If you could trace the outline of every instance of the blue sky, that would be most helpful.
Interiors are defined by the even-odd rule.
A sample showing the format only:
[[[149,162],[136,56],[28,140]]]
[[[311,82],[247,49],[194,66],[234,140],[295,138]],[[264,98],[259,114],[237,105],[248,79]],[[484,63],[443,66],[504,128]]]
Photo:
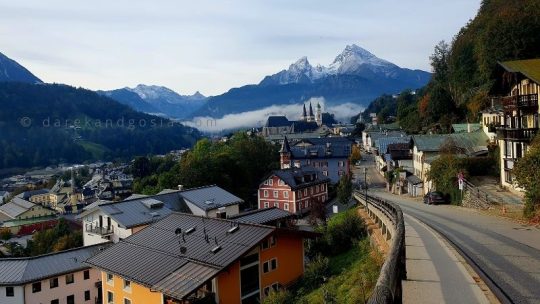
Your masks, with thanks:
[[[257,83],[265,76],[282,70],[302,56],[307,56],[310,63],[328,65],[346,45],[354,43],[365,48],[380,57],[403,67],[429,70],[429,56],[438,41],[451,39],[467,21],[475,16],[481,0],[362,0],[350,1],[292,0],[186,1],[94,0],[90,1],[42,0],[8,1],[0,0],[0,51],[25,66],[46,82],[57,82],[93,89],[112,89],[144,83],[166,86],[182,94],[191,94],[198,90],[207,95],[215,95],[245,84]]]

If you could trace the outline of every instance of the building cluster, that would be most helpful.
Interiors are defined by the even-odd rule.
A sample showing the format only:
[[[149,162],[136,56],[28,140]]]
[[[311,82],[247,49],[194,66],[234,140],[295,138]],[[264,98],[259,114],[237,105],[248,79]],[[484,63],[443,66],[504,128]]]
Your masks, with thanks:
[[[395,186],[398,193],[408,193],[413,196],[423,195],[435,188],[428,176],[431,165],[451,143],[460,157],[473,158],[487,156],[490,146],[498,145],[500,150],[500,185],[512,191],[520,191],[512,172],[516,162],[526,154],[534,137],[538,134],[539,127],[540,67],[540,59],[503,62],[499,63],[496,82],[491,91],[491,106],[481,113],[480,123],[453,124],[451,134],[433,134],[408,136],[395,125],[372,125],[362,133],[363,148],[369,153],[374,153],[378,169],[381,174],[400,168]]]
[[[300,230],[294,224],[293,213],[273,206],[240,213],[241,199],[217,186],[210,186],[188,189],[182,188],[165,190],[155,195],[133,195],[121,201],[115,202],[99,200],[85,207],[83,212],[77,216],[83,223],[84,247],[30,258],[0,258],[0,303],[198,303],[205,301],[220,303],[257,303],[272,291],[287,287],[296,282],[303,274],[305,265],[304,239],[314,238],[316,234]]]
[[[283,136],[287,136],[290,140],[294,140],[325,137],[340,136],[349,136],[356,127],[352,124],[346,124],[338,123],[330,113],[323,113],[321,105],[318,103],[316,107],[316,112],[314,115],[312,103],[309,103],[309,111],[306,110],[306,104],[303,105],[302,113],[298,120],[290,120],[285,116],[269,116],[266,123],[261,129],[259,134],[268,140],[276,142],[283,140]]]

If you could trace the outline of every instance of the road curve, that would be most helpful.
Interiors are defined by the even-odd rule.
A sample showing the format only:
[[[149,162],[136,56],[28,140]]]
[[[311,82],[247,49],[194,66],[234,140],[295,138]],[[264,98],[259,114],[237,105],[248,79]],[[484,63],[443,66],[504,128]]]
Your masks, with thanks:
[[[504,303],[540,303],[540,229],[536,228],[526,227],[498,217],[488,216],[467,209],[451,206],[428,206],[404,196],[396,196],[388,193],[381,189],[373,189],[370,194],[399,203],[404,213],[417,219],[426,224],[442,235],[457,248],[479,273],[497,296]]]

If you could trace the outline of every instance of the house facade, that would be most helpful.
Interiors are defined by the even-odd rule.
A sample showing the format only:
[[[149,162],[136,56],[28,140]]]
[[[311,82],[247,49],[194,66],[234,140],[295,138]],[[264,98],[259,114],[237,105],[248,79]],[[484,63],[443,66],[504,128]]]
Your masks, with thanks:
[[[500,157],[500,173],[502,186],[506,187],[510,189],[520,190],[515,181],[513,171],[515,163],[526,154],[533,138],[538,134],[539,122],[540,75],[540,59],[534,59],[532,60],[526,60],[512,61],[499,63],[498,78],[492,94],[497,95],[501,95],[504,97],[494,97],[502,104],[503,117],[501,124],[497,129],[497,136],[501,150]]]
[[[87,260],[88,264],[102,271],[103,289],[103,296],[105,303],[191,303],[198,301],[210,300],[216,303],[259,303],[270,291],[285,288],[299,278],[304,273],[304,257],[303,238],[314,236],[310,233],[267,226],[248,224],[216,218],[209,218],[179,213],[172,214]]]
[[[23,220],[39,218],[44,217],[54,216],[56,213],[52,210],[38,204],[35,204],[19,197],[14,197],[11,201],[7,203],[0,206],[0,221]]]
[[[101,303],[101,274],[98,270],[93,269],[82,262],[107,246],[100,245],[78,248],[34,257],[22,258],[12,258],[0,259],[0,304],[26,304],[45,303],[72,304],[79,303],[90,304]]]
[[[100,201],[88,206],[87,210],[78,216],[83,222],[83,239],[85,245],[89,245],[111,241],[115,243],[133,234],[174,211],[184,212],[209,217],[218,217],[225,218],[239,213],[239,206],[243,200],[215,185],[190,189],[165,190],[153,196],[135,195],[130,199],[118,202]]]
[[[328,186],[330,179],[324,176],[322,172],[313,167],[293,167],[274,171],[259,185],[258,196],[258,209],[273,207],[281,209],[294,214],[303,214],[309,211],[314,203],[324,203],[328,198]]]

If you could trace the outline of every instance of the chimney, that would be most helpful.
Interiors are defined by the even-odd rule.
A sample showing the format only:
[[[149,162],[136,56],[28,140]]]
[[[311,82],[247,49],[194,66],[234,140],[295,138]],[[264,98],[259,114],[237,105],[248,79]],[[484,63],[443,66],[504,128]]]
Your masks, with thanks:
[[[178,186],[178,190],[183,191],[184,190],[184,186],[182,185],[178,185],[177,188]]]

